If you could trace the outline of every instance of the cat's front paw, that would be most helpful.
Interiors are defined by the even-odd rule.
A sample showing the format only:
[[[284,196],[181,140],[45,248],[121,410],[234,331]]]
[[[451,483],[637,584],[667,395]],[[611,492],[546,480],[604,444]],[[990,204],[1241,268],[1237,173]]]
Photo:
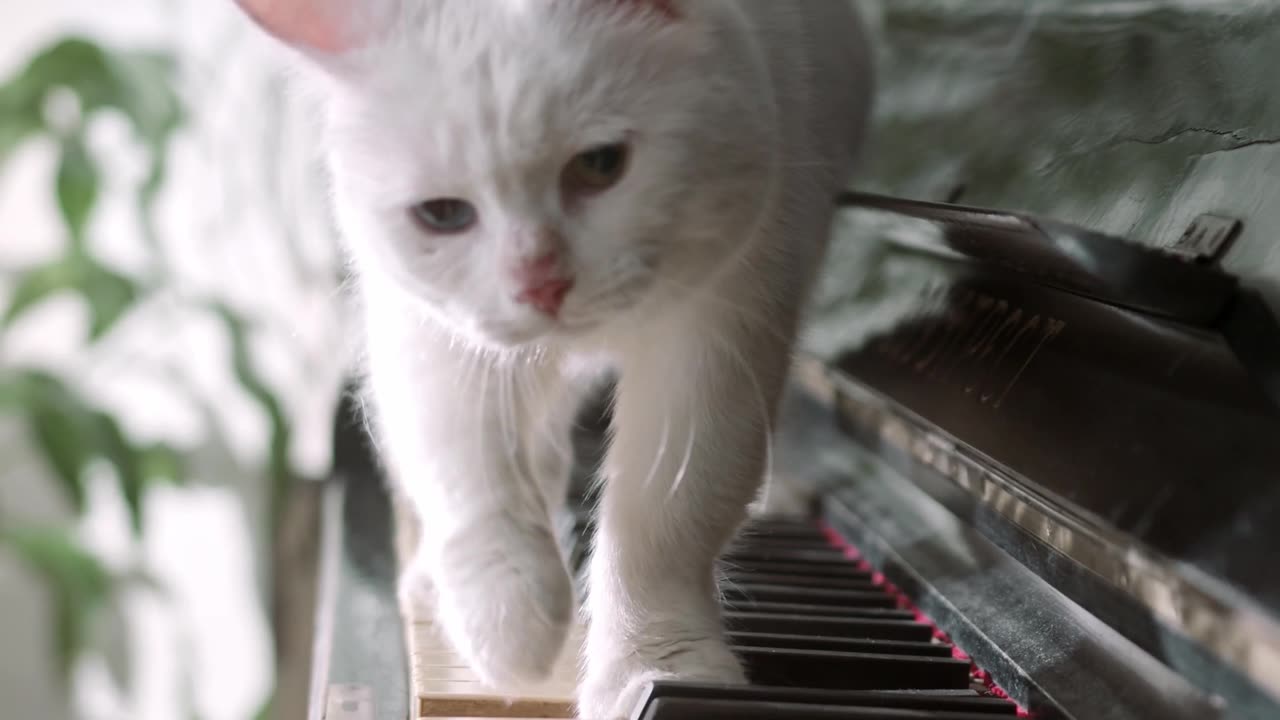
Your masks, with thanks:
[[[630,642],[621,638],[605,642],[589,644],[586,672],[579,691],[577,714],[578,720],[629,720],[646,686],[654,681],[675,680],[737,684],[746,682],[740,663],[721,639],[691,634],[672,627],[664,631],[656,628]]]
[[[549,528],[494,521],[450,540],[443,549],[435,577],[437,615],[450,641],[484,682],[495,687],[511,688],[546,679],[565,644],[574,615],[574,591],[555,538]]]

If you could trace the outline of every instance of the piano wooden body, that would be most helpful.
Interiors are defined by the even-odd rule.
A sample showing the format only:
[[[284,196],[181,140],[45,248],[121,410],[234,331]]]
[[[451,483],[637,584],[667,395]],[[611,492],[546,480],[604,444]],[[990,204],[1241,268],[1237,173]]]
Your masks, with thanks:
[[[635,711],[634,720],[926,718],[957,720],[1023,716],[1080,720],[1280,720],[1280,79],[1280,6],[1269,3],[1055,1],[970,3],[867,1],[879,33],[885,89],[866,169],[847,196],[812,319],[780,417],[768,503],[776,514],[748,526],[723,559],[727,626],[753,681],[747,689],[659,683]],[[339,422],[337,478],[326,505],[311,703],[312,717],[349,720],[467,717],[569,717],[574,658],[567,658],[554,683],[509,702],[474,681],[424,618],[405,617],[396,603],[392,511],[356,420]],[[585,468],[599,449],[602,419],[591,414],[579,440]],[[578,498],[574,562],[581,563],[590,531],[590,506]]]

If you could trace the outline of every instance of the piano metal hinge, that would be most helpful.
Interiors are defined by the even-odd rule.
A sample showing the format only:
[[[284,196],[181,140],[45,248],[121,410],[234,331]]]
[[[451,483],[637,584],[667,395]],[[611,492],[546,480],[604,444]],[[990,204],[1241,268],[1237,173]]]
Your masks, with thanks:
[[[1198,263],[1215,263],[1222,259],[1238,235],[1243,225],[1240,220],[1210,213],[1204,213],[1195,218],[1180,237],[1166,248],[1171,252]]]

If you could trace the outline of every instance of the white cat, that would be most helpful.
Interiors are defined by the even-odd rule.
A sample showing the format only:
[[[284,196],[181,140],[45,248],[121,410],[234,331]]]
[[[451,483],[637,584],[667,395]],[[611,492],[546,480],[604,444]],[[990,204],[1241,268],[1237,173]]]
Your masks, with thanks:
[[[578,706],[581,718],[623,718],[646,681],[671,677],[741,682],[742,669],[723,641],[712,563],[741,523],[763,480],[773,411],[787,372],[801,308],[826,246],[837,192],[847,179],[866,121],[871,90],[869,51],[849,0],[237,0],[251,18],[292,49],[320,99],[335,209],[363,303],[369,400],[381,453],[421,519],[421,547],[403,582],[433,597],[450,639],[486,681],[509,684],[539,679],[562,651],[575,609],[572,585],[555,538],[552,516],[567,491],[569,429],[586,383],[606,366],[620,375],[585,608],[590,620]]]

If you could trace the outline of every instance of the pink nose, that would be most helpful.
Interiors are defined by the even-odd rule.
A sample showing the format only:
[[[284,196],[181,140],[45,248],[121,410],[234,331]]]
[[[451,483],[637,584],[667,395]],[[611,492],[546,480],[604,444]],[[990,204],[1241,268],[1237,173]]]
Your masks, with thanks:
[[[526,288],[517,295],[517,301],[530,306],[548,315],[553,316],[557,315],[567,293],[571,290],[574,282],[570,279],[550,279],[539,284]]]
[[[550,316],[557,315],[565,297],[573,285],[573,280],[564,274],[559,254],[552,250],[538,256],[523,258],[512,270],[512,277],[518,285],[523,288],[516,296],[517,302],[528,305]]]

